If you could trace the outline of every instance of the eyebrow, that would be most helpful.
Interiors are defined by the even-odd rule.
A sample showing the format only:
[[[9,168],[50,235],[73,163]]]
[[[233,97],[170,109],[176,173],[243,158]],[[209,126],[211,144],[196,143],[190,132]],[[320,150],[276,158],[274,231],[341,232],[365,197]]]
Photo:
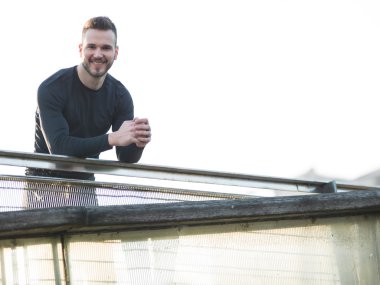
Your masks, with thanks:
[[[111,48],[114,46],[109,44],[108,44],[104,44],[99,46],[102,48]],[[97,46],[97,44],[93,43],[88,43],[84,46],[89,47]]]

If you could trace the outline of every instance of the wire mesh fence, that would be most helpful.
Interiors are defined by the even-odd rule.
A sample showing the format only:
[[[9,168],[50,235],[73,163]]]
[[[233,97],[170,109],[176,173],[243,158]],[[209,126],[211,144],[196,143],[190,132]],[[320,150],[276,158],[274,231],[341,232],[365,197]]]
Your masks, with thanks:
[[[379,249],[380,217],[376,215],[359,215],[351,217],[331,217],[312,221],[308,219],[296,220],[267,221],[256,223],[227,224],[173,228],[164,228],[144,230],[77,234],[65,234],[61,236],[0,240],[0,284],[93,284],[116,284],[120,285],[143,284],[161,285],[182,284],[227,285],[231,284],[294,285],[306,284],[323,285],[379,284]]]
[[[15,211],[36,208],[45,208],[75,206],[99,206],[122,205],[169,203],[189,201],[200,201],[230,199],[240,199],[252,197],[247,195],[217,193],[204,191],[196,191],[192,190],[163,187],[115,183],[106,183],[87,181],[64,180],[60,179],[24,177],[16,176],[0,176],[0,212]]]

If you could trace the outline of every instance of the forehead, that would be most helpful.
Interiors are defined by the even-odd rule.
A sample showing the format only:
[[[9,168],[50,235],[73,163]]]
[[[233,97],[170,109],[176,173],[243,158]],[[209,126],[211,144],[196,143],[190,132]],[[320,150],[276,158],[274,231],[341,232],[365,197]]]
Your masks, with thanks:
[[[86,31],[86,32],[83,36],[82,43],[83,41],[83,45],[91,44],[102,45],[110,45],[114,46],[116,42],[116,37],[113,31],[111,30],[104,30],[90,29]]]

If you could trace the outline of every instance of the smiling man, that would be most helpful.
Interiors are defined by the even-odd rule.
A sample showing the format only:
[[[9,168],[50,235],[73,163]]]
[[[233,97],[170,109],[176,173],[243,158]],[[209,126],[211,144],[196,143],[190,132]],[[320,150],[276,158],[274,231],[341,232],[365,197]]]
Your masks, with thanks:
[[[79,46],[81,61],[79,65],[60,70],[42,82],[38,89],[36,117],[35,142],[34,146],[35,152],[40,153],[73,156],[81,158],[99,158],[100,153],[115,147],[118,160],[123,162],[132,163],[138,162],[142,155],[144,147],[150,142],[152,132],[147,118],[135,118],[132,97],[124,85],[108,73],[118,55],[117,32],[115,25],[108,17],[96,17],[90,19],[85,23],[82,33],[82,41]],[[94,180],[94,174],[28,168],[26,171],[26,175],[55,177],[77,179]]]

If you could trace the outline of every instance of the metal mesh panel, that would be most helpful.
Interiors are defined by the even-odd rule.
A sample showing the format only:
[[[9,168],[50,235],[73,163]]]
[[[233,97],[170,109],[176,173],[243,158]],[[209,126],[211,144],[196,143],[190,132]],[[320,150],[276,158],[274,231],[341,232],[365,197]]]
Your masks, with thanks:
[[[3,284],[42,284],[65,284],[64,263],[63,265],[62,245],[56,238],[41,238],[40,239],[18,240],[5,240],[0,243],[1,270],[0,283]]]
[[[67,239],[69,255],[70,276],[72,284],[129,284],[216,284],[220,285],[235,284],[269,284],[294,285],[313,284],[318,285],[379,284],[378,266],[379,262],[378,252],[379,216],[365,217],[359,216],[350,218],[343,217],[326,219],[312,222],[308,220],[284,221],[196,227],[186,227],[179,229],[152,230],[137,232],[71,236]]]
[[[231,284],[290,285],[332,285],[379,284],[379,249],[380,220],[379,215],[338,217],[315,220],[268,221],[268,222],[187,227],[138,231],[67,235],[61,238],[36,238],[0,240],[0,284],[17,284],[102,284],[153,284],[182,284],[227,285]]]
[[[35,208],[44,208],[74,206],[98,206],[121,205],[138,204],[169,203],[187,201],[198,201],[228,199],[239,199],[253,196],[228,194],[160,187],[127,184],[107,183],[103,183],[83,181],[35,178],[29,177],[0,176],[0,211],[11,211]]]

